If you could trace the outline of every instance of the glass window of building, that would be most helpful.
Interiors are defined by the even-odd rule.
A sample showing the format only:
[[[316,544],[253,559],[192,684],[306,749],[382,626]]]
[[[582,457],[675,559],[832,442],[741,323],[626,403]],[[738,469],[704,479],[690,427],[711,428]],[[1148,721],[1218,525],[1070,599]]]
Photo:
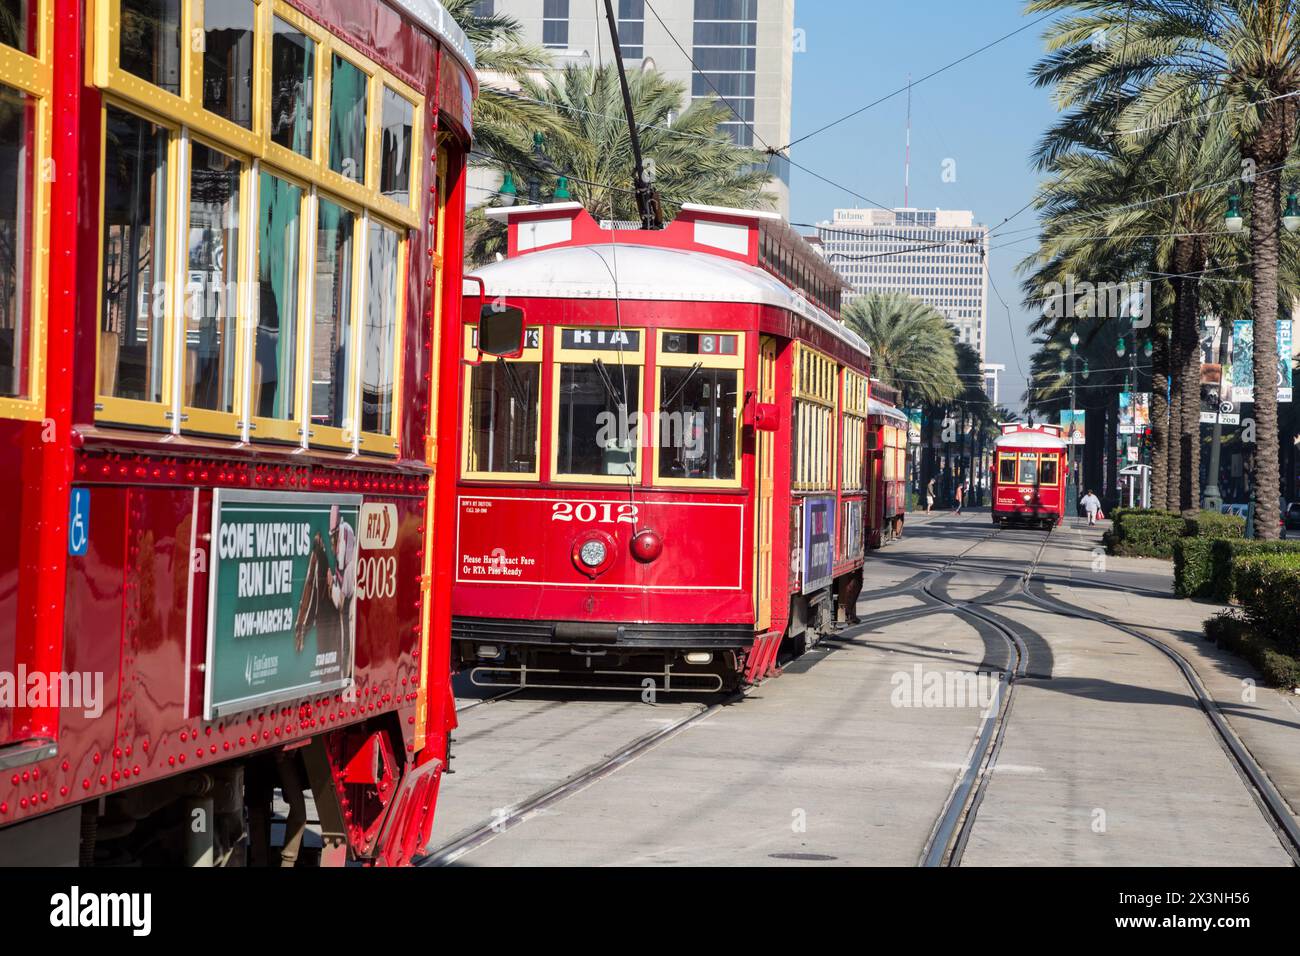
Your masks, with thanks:
[[[618,31],[624,57],[630,59],[641,59],[644,55],[644,31],[645,9],[644,0],[619,0],[618,9]]]
[[[548,48],[561,49],[567,49],[569,41],[569,0],[543,0],[543,45]]]

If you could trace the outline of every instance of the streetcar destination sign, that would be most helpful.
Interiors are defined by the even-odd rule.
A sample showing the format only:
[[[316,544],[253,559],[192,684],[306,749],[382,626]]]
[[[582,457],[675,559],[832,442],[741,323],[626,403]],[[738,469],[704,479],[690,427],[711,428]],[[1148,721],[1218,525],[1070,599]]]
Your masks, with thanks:
[[[205,675],[205,719],[349,686],[352,680],[356,619],[360,495],[270,492],[218,489],[214,493],[210,564],[207,652]],[[386,516],[368,515],[374,523]]]
[[[637,351],[640,346],[640,331],[615,328],[573,328],[561,330],[561,347],[565,349],[609,351]]]

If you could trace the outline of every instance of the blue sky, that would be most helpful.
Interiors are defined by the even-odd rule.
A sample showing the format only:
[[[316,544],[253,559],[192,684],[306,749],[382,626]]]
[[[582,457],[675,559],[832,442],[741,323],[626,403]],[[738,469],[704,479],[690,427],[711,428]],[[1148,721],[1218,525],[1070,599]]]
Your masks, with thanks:
[[[1056,115],[1047,90],[1032,87],[1028,71],[1044,50],[1040,23],[913,89],[910,206],[974,210],[977,220],[993,227],[1031,201],[1038,179],[1029,160],[1033,147]],[[807,49],[794,55],[793,139],[905,85],[909,71],[914,80],[1030,22],[1018,0],[796,0],[795,26],[804,31]],[[906,96],[902,94],[792,148],[792,160],[885,206],[903,205]],[[987,361],[1005,364],[1001,402],[1018,407],[1031,352],[1026,326],[1031,316],[1021,308],[1017,262],[1034,249],[1034,231],[1010,232],[1035,224],[1035,212],[1028,209],[1003,228],[1009,235],[991,240],[990,276],[1011,308],[1010,320],[990,287]],[[830,217],[834,208],[868,204],[795,168],[791,177],[791,221],[811,224]],[[943,182],[943,163],[955,161],[956,181]]]

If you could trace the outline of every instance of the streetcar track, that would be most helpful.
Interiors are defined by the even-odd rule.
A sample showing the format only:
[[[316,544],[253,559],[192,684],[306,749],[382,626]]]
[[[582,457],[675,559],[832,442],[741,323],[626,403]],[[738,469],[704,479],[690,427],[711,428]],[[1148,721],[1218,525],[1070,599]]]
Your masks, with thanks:
[[[1172,661],[1190,687],[1218,742],[1251,795],[1258,808],[1295,865],[1300,865],[1300,827],[1285,800],[1278,791],[1266,772],[1230,725],[1217,702],[1205,687],[1194,667],[1182,654],[1162,641],[1106,615],[1090,611],[1049,594],[1039,594],[1032,589],[1032,575],[1025,578],[1021,594],[1032,603],[1057,615],[1100,623],[1152,646]]]
[[[999,619],[972,603],[953,600],[944,593],[934,593],[932,583],[926,586],[926,593],[948,605],[955,613],[976,619],[993,628],[1008,643],[1008,660],[999,681],[996,697],[997,706],[985,712],[963,767],[923,848],[920,865],[927,867],[959,866],[1003,744],[1013,703],[1015,685],[1024,676],[1028,661],[1028,651],[1019,636]],[[1025,582],[1040,561],[1051,534],[1050,528],[1044,535],[1029,570],[1017,575]],[[997,536],[996,530],[959,557]]]
[[[456,706],[455,713],[459,714],[477,707],[481,705],[493,703],[518,693],[524,689],[517,687],[508,689],[502,693],[488,697],[474,699],[462,706]]]
[[[744,692],[734,692],[726,697],[638,738],[607,757],[554,785],[545,788],[517,803],[500,811],[496,815],[470,827],[414,862],[416,866],[444,866],[449,865],[501,834],[525,822],[532,817],[585,790],[691,726],[703,721],[723,708],[744,698]]]

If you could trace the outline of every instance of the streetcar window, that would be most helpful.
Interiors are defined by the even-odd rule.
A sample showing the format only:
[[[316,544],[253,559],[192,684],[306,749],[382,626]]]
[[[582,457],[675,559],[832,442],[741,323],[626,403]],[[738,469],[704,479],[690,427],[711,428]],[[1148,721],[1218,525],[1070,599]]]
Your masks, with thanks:
[[[204,108],[245,128],[252,128],[252,90],[255,8],[254,0],[204,0],[203,103]]]
[[[357,182],[365,182],[367,117],[367,74],[340,55],[333,54],[329,134],[329,165],[334,172]]]
[[[1012,484],[1016,483],[1017,471],[1017,461],[1015,455],[1004,455],[999,457],[999,475],[998,480],[1000,484]]]
[[[367,240],[367,264],[365,294],[364,334],[362,338],[361,413],[361,432],[384,435],[393,434],[395,387],[395,357],[397,326],[397,290],[399,286],[399,238],[397,232],[371,220]]]
[[[255,416],[268,419],[291,420],[295,418],[295,361],[298,340],[297,319],[298,314],[299,230],[303,189],[263,171],[260,178],[259,199],[260,210],[256,296],[257,316],[254,351],[251,407]]]
[[[636,474],[639,436],[637,428],[640,390],[640,368],[593,360],[589,363],[565,363],[560,365],[559,395],[557,475],[627,476]]]
[[[35,56],[36,31],[29,28],[29,0],[7,0],[1,5],[4,13],[0,13],[0,43]]]
[[[29,393],[27,356],[31,338],[29,314],[31,271],[29,267],[31,247],[30,236],[32,217],[32,174],[34,166],[30,136],[34,126],[36,100],[25,93],[0,84],[0,183],[5,184],[0,190],[0,397],[28,397]]]
[[[503,358],[471,368],[469,385],[468,456],[465,467],[466,473],[495,473],[537,475],[538,409],[540,381],[540,364],[530,362],[508,362]]]
[[[381,147],[380,190],[384,195],[404,205],[410,205],[410,195],[412,139],[414,119],[414,107],[409,101],[385,86],[383,92],[381,123],[382,140]]]
[[[350,391],[351,323],[354,217],[352,212],[324,198],[319,201],[317,219],[311,373],[311,417],[313,424],[342,429],[349,428],[347,398]]]
[[[234,412],[236,324],[238,310],[240,179],[242,165],[231,157],[198,143],[193,143],[190,178],[185,350],[185,404],[191,407],[223,412]]]
[[[166,302],[167,250],[166,233],[168,172],[167,167],[168,131],[115,107],[106,108],[103,262],[103,310],[100,340],[100,395],[155,403],[162,400]]]
[[[1042,485],[1056,485],[1058,481],[1058,458],[1044,455],[1041,459],[1040,464],[1039,478]]]
[[[736,472],[737,399],[738,373],[733,369],[665,367],[661,369],[658,473],[660,478],[712,479],[733,480]]]
[[[1038,467],[1037,466],[1037,456],[1033,455],[1020,455],[1019,480],[1018,484],[1027,485],[1031,485],[1036,483]]]
[[[122,69],[143,79],[174,95],[180,96],[181,58],[182,51],[180,24],[181,0],[121,0],[120,65]]]
[[[273,23],[271,88],[271,140],[277,144],[306,157],[312,156],[312,146],[316,44],[314,40],[275,16]]]

